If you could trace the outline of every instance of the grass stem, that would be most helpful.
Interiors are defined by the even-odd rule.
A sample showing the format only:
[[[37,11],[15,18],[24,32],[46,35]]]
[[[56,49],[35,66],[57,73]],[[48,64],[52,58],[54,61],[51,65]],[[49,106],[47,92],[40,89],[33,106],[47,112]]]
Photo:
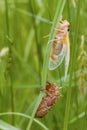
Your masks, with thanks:
[[[42,85],[45,89],[46,81],[47,73],[49,60],[50,52],[52,44],[52,42],[50,44],[49,41],[52,41],[53,40],[56,32],[55,28],[57,27],[60,20],[60,18],[62,14],[62,13],[66,0],[61,1],[63,0],[59,0],[57,5],[56,12],[54,17],[53,24],[51,29],[51,33],[50,34],[48,44],[47,44],[45,56],[43,64],[42,76],[41,87]],[[31,118],[29,123],[26,129],[26,130],[30,130],[34,117],[34,116],[39,105],[43,96],[42,92],[41,91],[38,97],[38,100],[37,101],[34,109],[32,114],[32,118]]]

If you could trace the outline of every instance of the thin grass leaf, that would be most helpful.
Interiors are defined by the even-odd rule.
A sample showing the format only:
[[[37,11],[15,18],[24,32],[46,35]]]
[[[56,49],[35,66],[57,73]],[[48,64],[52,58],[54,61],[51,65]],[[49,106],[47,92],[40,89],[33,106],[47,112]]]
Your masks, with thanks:
[[[69,124],[75,123],[77,120],[82,118],[87,114],[84,112],[82,113],[81,113],[76,117],[75,117],[69,121]]]
[[[11,103],[11,108],[13,113],[14,109],[14,97],[13,88],[13,84],[12,71],[11,67],[12,67],[10,63],[9,70],[9,75],[8,73],[9,80],[10,84],[9,82],[10,93],[11,97],[11,102],[10,100]],[[9,40],[10,38],[9,39],[10,36],[10,32],[9,21],[8,8],[8,2],[9,1],[5,0],[5,11],[6,25],[6,32],[5,33],[7,34],[5,34],[8,38]],[[9,54],[8,61],[9,63],[9,58],[12,59],[12,44],[13,44],[11,41],[7,41],[9,48]],[[15,118],[14,120],[14,116],[12,116],[12,124],[14,124]]]
[[[32,66],[30,66],[26,63],[27,62],[23,60],[23,59],[16,50],[17,49],[12,48],[13,53],[16,57],[22,64],[24,67],[24,68],[28,69],[27,70],[36,81],[39,82],[40,80],[37,74],[31,67]]]
[[[29,34],[26,45],[24,55],[24,60],[27,61],[29,56],[31,45],[32,45],[35,32],[32,27],[29,33]],[[36,22],[36,26],[39,26],[40,20],[37,20],[37,18],[35,24]],[[37,14],[41,16],[43,15],[43,10],[42,10]],[[34,15],[33,13],[32,15]],[[39,55],[40,55],[40,54],[39,53]]]
[[[6,122],[2,120],[0,120],[0,129],[5,130],[21,130],[18,128],[14,127]]]
[[[77,13],[76,11],[76,15],[75,19],[76,17],[74,25],[74,31],[76,35],[75,36],[74,38],[73,36],[73,45],[72,50],[73,50],[71,54],[72,58],[71,59],[70,74],[69,86],[67,92],[66,106],[65,111],[65,116],[64,121],[63,130],[67,130],[68,128],[68,124],[70,112],[70,106],[71,96],[72,86],[71,88],[72,84],[72,79],[73,73],[75,78],[75,76],[74,71],[76,66],[75,66],[73,61],[76,61],[76,51],[77,43],[78,29],[79,29],[77,25],[79,25],[79,21],[78,18],[79,20],[80,11],[81,1],[79,1],[78,4]]]
[[[28,12],[19,8],[11,7],[14,9],[18,12],[22,13],[28,16],[35,18],[35,19],[48,24],[52,24],[52,22],[47,19],[43,18],[44,17],[37,16],[33,14],[30,12]]]
[[[5,113],[0,113],[0,116],[10,115],[14,115],[24,117],[30,119],[31,119],[31,116],[29,116],[25,114],[17,112],[3,112]],[[45,130],[49,130],[45,125],[38,120],[36,119],[33,120],[38,124]],[[6,128],[6,130],[7,130],[7,129]]]
[[[33,84],[29,85],[31,84],[28,85],[24,84],[26,85],[21,84],[23,85],[15,85],[14,89],[15,88],[21,89],[32,88],[30,89],[35,88],[40,88],[40,84]]]

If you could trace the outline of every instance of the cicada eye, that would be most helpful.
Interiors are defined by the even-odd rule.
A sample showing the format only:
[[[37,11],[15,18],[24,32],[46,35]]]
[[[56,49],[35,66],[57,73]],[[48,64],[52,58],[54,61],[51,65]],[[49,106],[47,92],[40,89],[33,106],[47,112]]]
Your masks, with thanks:
[[[67,31],[69,32],[70,30],[68,27]]]

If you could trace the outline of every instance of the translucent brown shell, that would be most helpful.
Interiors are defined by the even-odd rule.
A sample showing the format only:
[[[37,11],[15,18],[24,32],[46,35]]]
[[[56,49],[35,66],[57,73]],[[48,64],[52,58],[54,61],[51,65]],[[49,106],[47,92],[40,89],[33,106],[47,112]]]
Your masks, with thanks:
[[[46,85],[46,90],[42,90],[46,92],[46,96],[43,97],[41,102],[39,106],[35,115],[35,117],[41,118],[47,115],[47,114],[54,104],[56,104],[56,103],[60,96],[59,89],[59,88],[55,83],[51,83],[47,82]]]

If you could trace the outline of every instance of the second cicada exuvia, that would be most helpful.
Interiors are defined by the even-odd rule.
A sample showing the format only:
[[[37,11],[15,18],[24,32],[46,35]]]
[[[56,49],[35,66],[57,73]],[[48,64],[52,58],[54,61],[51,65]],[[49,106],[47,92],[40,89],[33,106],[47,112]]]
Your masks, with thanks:
[[[49,68],[49,70],[53,70],[57,68],[62,62],[65,57],[65,77],[66,77],[68,70],[70,55],[70,48],[69,37],[69,33],[70,25],[68,21],[66,20],[65,20],[60,22],[56,32],[56,35],[53,41],[52,47],[50,55]]]
[[[60,96],[59,88],[55,83],[51,83],[47,82],[46,85],[46,89],[42,89],[42,92],[43,90],[46,94],[47,95],[43,97],[41,102],[36,112],[35,117],[41,118],[47,115],[47,114],[54,104],[56,104],[56,103]]]

